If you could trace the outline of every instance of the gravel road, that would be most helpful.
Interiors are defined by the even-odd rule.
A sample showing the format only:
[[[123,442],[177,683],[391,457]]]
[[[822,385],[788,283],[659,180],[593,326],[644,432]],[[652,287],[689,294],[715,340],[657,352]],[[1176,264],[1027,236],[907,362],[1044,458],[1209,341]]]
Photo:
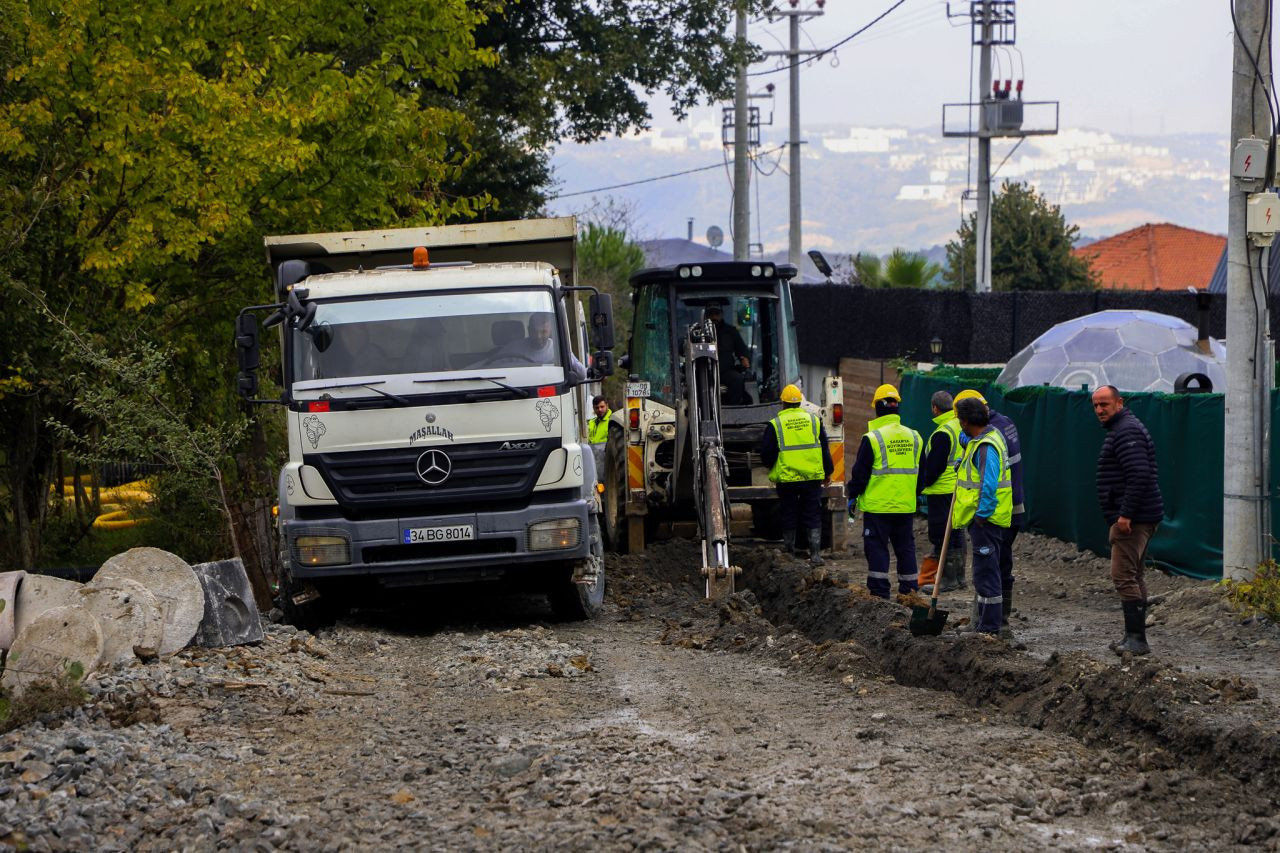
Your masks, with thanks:
[[[864,567],[858,555],[835,561],[818,576],[767,547],[740,547],[753,589],[717,606],[698,600],[692,544],[675,542],[610,562],[610,592],[604,615],[589,624],[556,624],[537,598],[453,593],[388,611],[364,611],[315,637],[273,624],[261,647],[186,651],[156,663],[103,675],[93,704],[71,715],[31,725],[0,738],[0,843],[36,850],[504,848],[849,849],[1221,849],[1244,845],[1280,850],[1276,792],[1163,752],[1147,740],[1115,743],[1087,728],[1028,721],[1026,707],[952,688],[937,691],[897,682],[970,641],[914,647],[898,641],[905,609],[856,595]],[[1064,633],[1081,649],[1112,637],[1114,622],[1104,613],[1075,632],[1044,619],[1023,629],[1028,648],[970,655],[975,674],[999,665],[1038,671]],[[1068,598],[1038,600],[1036,586],[1057,592],[1063,561],[1033,551],[1059,545],[1027,536],[1024,571],[1028,618],[1051,600],[1066,625],[1065,601],[1093,602],[1075,592],[1093,570],[1083,563],[1067,582]],[[837,619],[805,615],[836,597],[859,626],[836,632]],[[1274,724],[1269,697],[1243,696],[1231,707]],[[1271,625],[1236,629],[1251,643],[1274,637]],[[1098,674],[1118,673],[1128,662],[1097,657]],[[891,664],[888,651],[899,648],[921,667]]]

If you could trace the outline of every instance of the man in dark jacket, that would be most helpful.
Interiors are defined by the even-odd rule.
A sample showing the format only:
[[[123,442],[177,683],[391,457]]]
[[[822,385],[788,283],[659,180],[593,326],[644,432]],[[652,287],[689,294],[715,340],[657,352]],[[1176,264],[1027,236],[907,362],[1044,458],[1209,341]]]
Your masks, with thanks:
[[[1146,655],[1150,651],[1145,635],[1147,591],[1143,576],[1145,551],[1164,514],[1153,443],[1144,425],[1125,407],[1117,389],[1107,384],[1093,393],[1092,404],[1097,417],[1107,431],[1098,460],[1096,483],[1099,502],[1109,529],[1112,562],[1111,576],[1122,602],[1125,622],[1124,638],[1110,647],[1118,654]]]

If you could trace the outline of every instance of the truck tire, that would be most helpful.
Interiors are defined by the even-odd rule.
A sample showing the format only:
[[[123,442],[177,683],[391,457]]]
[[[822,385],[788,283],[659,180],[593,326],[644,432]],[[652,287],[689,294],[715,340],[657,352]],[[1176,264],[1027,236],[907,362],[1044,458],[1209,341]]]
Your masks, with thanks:
[[[602,498],[603,531],[605,543],[612,552],[625,555],[629,551],[628,519],[626,513],[627,475],[627,450],[625,434],[619,426],[611,424],[606,445],[604,471],[599,474],[604,487]]]
[[[571,564],[567,570],[561,571],[554,576],[547,591],[548,600],[555,617],[562,621],[580,621],[594,618],[603,606],[605,587],[604,549],[598,516],[592,516],[589,526],[590,556],[584,561],[590,564],[586,567],[594,576],[594,581],[588,584],[576,582],[574,577],[577,566]]]

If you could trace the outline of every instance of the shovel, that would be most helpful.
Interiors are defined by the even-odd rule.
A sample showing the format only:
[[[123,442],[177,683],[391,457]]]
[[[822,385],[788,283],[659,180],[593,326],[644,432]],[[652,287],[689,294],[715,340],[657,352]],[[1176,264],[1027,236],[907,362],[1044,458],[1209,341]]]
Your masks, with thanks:
[[[948,611],[937,609],[939,590],[941,586],[941,572],[947,556],[950,536],[952,530],[951,519],[958,489],[953,489],[944,537],[937,560],[938,567],[929,606],[913,605],[911,618],[908,626],[912,636],[937,636],[941,634],[947,621]]]

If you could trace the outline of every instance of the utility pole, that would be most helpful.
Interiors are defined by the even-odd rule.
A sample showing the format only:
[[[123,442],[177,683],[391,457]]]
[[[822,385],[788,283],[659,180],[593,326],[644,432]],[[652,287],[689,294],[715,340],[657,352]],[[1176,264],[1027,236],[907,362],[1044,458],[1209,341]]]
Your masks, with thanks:
[[[992,291],[991,252],[991,164],[990,157],[991,141],[988,111],[985,104],[992,91],[991,47],[992,43],[992,7],[990,3],[982,3],[980,62],[980,101],[978,145],[978,205],[976,221],[975,242],[976,261],[975,268],[976,292],[983,293]]]
[[[780,16],[789,18],[789,49],[785,51],[768,51],[765,56],[781,56],[787,59],[789,67],[790,91],[789,104],[790,122],[788,146],[790,191],[789,200],[789,263],[799,267],[805,257],[802,245],[801,161],[800,114],[800,81],[801,57],[819,54],[818,50],[800,50],[800,26],[803,20],[822,15],[825,0],[816,0],[816,9],[802,10],[798,8],[799,0],[789,0],[790,10],[770,10],[770,17]]]
[[[749,259],[750,231],[749,185],[752,165],[748,156],[749,120],[747,82],[747,69],[745,55],[747,36],[747,19],[745,2],[738,0],[736,14],[736,45],[744,54],[737,67],[734,107],[734,168],[732,224],[733,228],[733,260],[742,261]]]
[[[1272,361],[1268,331],[1270,316],[1258,319],[1259,305],[1265,305],[1264,283],[1254,271],[1258,249],[1249,243],[1248,208],[1249,194],[1259,192],[1274,181],[1264,166],[1256,170],[1258,150],[1265,165],[1272,124],[1267,106],[1272,77],[1269,37],[1263,32],[1270,0],[1235,0],[1235,14],[1238,30],[1234,45],[1231,122],[1232,178],[1228,202],[1227,286],[1227,385],[1225,401],[1223,537],[1223,577],[1239,580],[1251,579],[1258,564],[1269,554],[1269,476],[1265,451],[1268,442]]]
[[[994,138],[1024,138],[1028,136],[1053,135],[1059,131],[1059,104],[1055,101],[1029,101],[1023,99],[1023,78],[1015,81],[1012,67],[1001,88],[1000,80],[993,80],[992,67],[993,46],[1013,46],[1016,41],[1016,0],[972,0],[965,11],[953,14],[948,3],[948,17],[966,17],[970,19],[971,45],[980,49],[979,100],[975,103],[949,103],[943,105],[943,137],[977,138],[978,144],[975,239],[975,290],[980,293],[992,291],[992,240],[991,143]],[[978,128],[974,130],[972,119],[975,108],[978,115]],[[967,188],[962,196],[961,214],[963,222],[963,201],[971,191]],[[958,114],[964,122],[955,120]]]

